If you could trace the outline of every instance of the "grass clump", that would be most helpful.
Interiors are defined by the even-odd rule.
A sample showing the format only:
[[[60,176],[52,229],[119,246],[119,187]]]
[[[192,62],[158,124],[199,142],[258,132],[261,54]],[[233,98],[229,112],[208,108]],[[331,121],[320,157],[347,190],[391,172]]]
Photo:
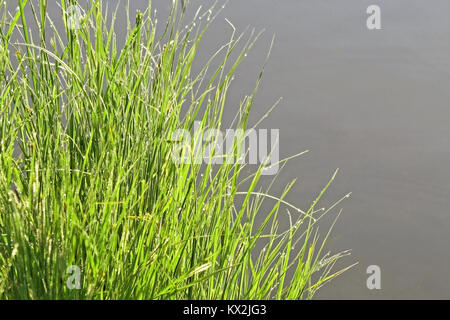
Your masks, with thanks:
[[[159,28],[150,6],[143,12],[138,12],[133,22],[128,23],[126,42],[120,50],[116,38],[114,21],[117,8],[109,16],[99,0],[93,1],[79,22],[79,28],[73,28],[67,13],[74,1],[60,1],[64,28],[58,31],[47,12],[47,0],[34,1],[18,0],[18,9],[10,14],[6,3],[0,5],[0,299],[294,299],[311,298],[319,287],[343,271],[332,272],[335,262],[347,252],[331,255],[322,252],[327,235],[320,239],[316,230],[317,220],[335,206],[323,211],[315,210],[323,191],[307,210],[294,209],[289,229],[279,233],[277,226],[279,211],[285,209],[284,198],[292,183],[285,190],[269,211],[262,211],[262,202],[268,195],[259,188],[262,166],[249,176],[242,177],[244,165],[225,163],[218,165],[178,164],[171,160],[173,146],[171,135],[178,129],[192,129],[195,120],[201,121],[202,128],[220,128],[228,90],[236,69],[255,41],[252,33],[247,42],[233,31],[230,40],[195,74],[192,67],[202,37],[218,10],[197,11],[197,18],[185,25],[186,2],[175,1],[167,22]],[[246,129],[254,92],[243,100],[235,127]],[[81,284],[78,290],[67,285],[71,265],[81,269]],[[232,152],[237,154],[239,150],[237,142]],[[106,16],[112,17],[112,22],[107,23]]]

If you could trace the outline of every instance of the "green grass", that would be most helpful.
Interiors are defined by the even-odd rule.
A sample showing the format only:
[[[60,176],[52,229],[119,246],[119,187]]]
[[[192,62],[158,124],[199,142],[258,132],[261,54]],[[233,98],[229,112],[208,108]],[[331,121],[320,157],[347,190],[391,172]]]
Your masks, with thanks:
[[[196,20],[185,21],[185,2],[175,1],[170,17],[163,25],[158,24],[149,4],[148,10],[137,13],[128,24],[126,42],[121,48],[117,43],[114,23],[115,11],[126,8],[122,3],[109,12],[102,11],[101,1],[93,1],[78,30],[69,29],[66,15],[62,13],[65,29],[57,30],[46,11],[47,1],[18,0],[18,10],[9,14],[4,3],[0,6],[0,299],[309,299],[326,283],[348,268],[334,270],[335,262],[349,252],[330,254],[324,250],[329,231],[320,236],[317,227],[321,217],[337,208],[341,200],[326,210],[315,208],[335,175],[306,210],[299,209],[283,200],[295,181],[287,185],[282,195],[269,195],[269,188],[260,182],[262,165],[250,175],[244,176],[245,165],[225,163],[218,165],[176,164],[170,159],[173,147],[171,136],[176,129],[192,129],[195,120],[202,121],[202,128],[220,128],[228,91],[236,69],[252,47],[258,34],[231,32],[230,40],[196,73],[192,70],[201,38],[220,10],[214,8],[198,11]],[[247,128],[247,120],[261,76],[258,76],[254,91],[243,100],[234,125],[238,128]],[[82,269],[81,290],[71,290],[66,285],[69,275],[66,268],[75,264]],[[290,227],[284,231],[277,227],[281,215],[290,217]],[[274,202],[271,210],[263,210],[263,199]],[[74,2],[61,0],[63,13]],[[236,141],[232,152],[237,155],[240,144]],[[106,23],[106,16],[113,17],[113,23]]]

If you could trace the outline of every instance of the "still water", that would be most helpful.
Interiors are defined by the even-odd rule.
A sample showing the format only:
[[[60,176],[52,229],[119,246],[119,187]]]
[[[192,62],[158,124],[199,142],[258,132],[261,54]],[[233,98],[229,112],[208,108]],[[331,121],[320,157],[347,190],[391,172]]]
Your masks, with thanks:
[[[230,0],[208,32],[200,50],[199,65],[230,37],[231,29],[225,18],[232,22],[239,32],[248,27],[265,31],[241,67],[231,91],[225,118],[233,119],[235,109],[245,94],[250,93],[266,56],[273,34],[275,42],[254,107],[250,123],[254,123],[282,96],[281,104],[259,127],[280,129],[280,150],[282,158],[307,149],[309,154],[292,161],[283,169],[272,192],[279,195],[285,185],[295,177],[299,178],[286,200],[306,209],[337,168],[341,170],[322,204],[326,206],[351,191],[353,196],[339,206],[344,209],[327,247],[333,251],[352,249],[352,255],[344,263],[360,262],[357,266],[323,288],[316,297],[323,299],[360,298],[375,299],[450,298],[450,18],[450,2],[446,0],[399,0],[395,1],[379,0]],[[380,5],[382,29],[369,31],[366,26],[366,8],[372,4]],[[377,264],[381,270],[381,290],[368,290],[366,268]],[[160,0],[153,3],[163,21],[172,1]],[[145,8],[149,0],[132,0],[130,12]],[[193,9],[202,4],[207,8],[213,1],[197,0],[191,3]],[[118,25],[122,23],[125,34],[125,20],[118,19]],[[56,6],[50,10],[60,12]],[[113,4],[117,1],[103,1]]]

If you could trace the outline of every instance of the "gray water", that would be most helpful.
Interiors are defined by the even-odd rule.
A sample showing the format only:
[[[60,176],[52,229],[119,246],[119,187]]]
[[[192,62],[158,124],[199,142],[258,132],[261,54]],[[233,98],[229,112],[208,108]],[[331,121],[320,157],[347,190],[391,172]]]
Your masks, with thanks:
[[[280,175],[272,192],[280,195],[285,184],[295,177],[299,178],[286,200],[303,208],[307,207],[329,179],[336,168],[341,168],[338,177],[322,203],[325,207],[349,192],[353,192],[351,198],[340,205],[344,209],[327,247],[333,252],[352,248],[352,254],[342,265],[359,262],[357,266],[323,288],[316,298],[365,298],[369,299],[450,298],[450,65],[450,2],[446,0],[423,1],[419,0],[373,1],[349,0],[231,0],[208,31],[202,46],[200,63],[229,38],[231,29],[225,19],[229,19],[240,32],[248,26],[266,30],[239,70],[230,94],[226,118],[234,118],[233,109],[246,93],[250,93],[266,56],[272,36],[277,36],[249,124],[255,123],[279,97],[284,97],[278,108],[261,124],[260,128],[279,128],[281,156],[288,156],[307,149],[311,150],[307,155],[289,162]],[[366,8],[373,3],[381,6],[382,29],[370,31],[366,26]],[[366,285],[368,265],[378,265],[381,269],[381,290],[369,290]],[[162,17],[167,14],[171,1],[161,0],[153,2]],[[147,0],[132,0],[130,13],[145,7]],[[212,1],[192,1],[192,6],[209,5]]]

